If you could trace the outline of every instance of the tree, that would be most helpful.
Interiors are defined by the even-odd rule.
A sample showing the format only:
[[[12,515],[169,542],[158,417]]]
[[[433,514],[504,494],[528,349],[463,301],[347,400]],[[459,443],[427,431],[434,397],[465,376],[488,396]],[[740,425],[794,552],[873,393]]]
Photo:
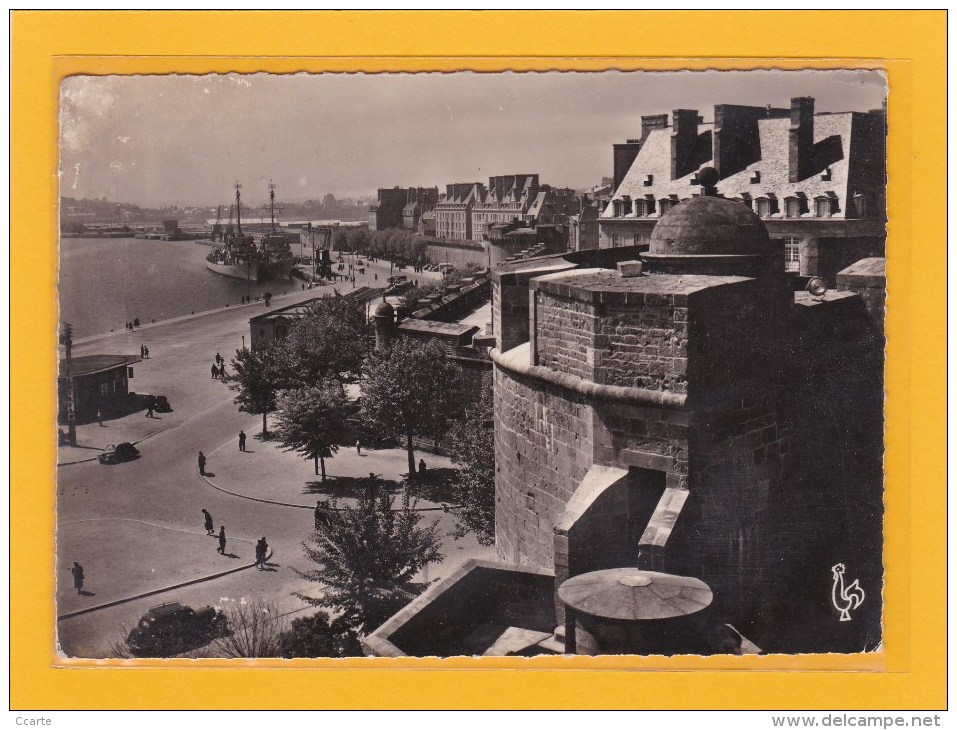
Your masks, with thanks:
[[[327,480],[324,459],[333,456],[339,448],[338,441],[343,431],[347,400],[340,384],[330,381],[319,387],[308,387],[283,391],[278,398],[278,415],[277,434],[286,451],[294,451],[314,460],[316,475],[321,474],[322,481]]]
[[[228,630],[226,634],[213,640],[213,648],[218,655],[230,658],[260,658],[281,656],[281,636],[283,632],[283,625],[276,602],[257,599],[251,602],[241,599],[240,601],[227,603],[223,608],[227,621]]]
[[[321,611],[310,616],[294,619],[289,629],[281,635],[282,654],[283,658],[310,657],[346,657],[363,656],[355,630],[341,617],[330,620],[329,615]]]
[[[376,628],[419,593],[426,585],[412,582],[417,573],[427,565],[441,560],[437,521],[421,527],[421,516],[412,508],[407,491],[403,496],[401,509],[393,509],[393,498],[386,494],[377,497],[369,494],[363,495],[356,506],[340,505],[333,499],[326,511],[327,519],[319,523],[319,529],[313,534],[313,543],[303,542],[304,552],[318,567],[314,570],[299,573],[304,579],[324,585],[320,598],[297,593],[299,597],[314,606],[332,609],[349,627],[366,634]]]
[[[363,369],[362,392],[360,400],[362,416],[366,423],[398,439],[404,437],[406,442],[410,480],[415,477],[416,469],[412,439],[416,435],[436,438],[457,410],[458,370],[439,345],[431,341],[425,342],[402,337],[385,350],[375,350],[366,358]]]
[[[363,360],[369,348],[370,330],[362,306],[337,293],[324,297],[312,304],[304,315],[293,323],[282,345],[286,387],[318,386],[331,377],[343,383],[360,372]]]
[[[276,397],[283,384],[282,379],[282,363],[277,346],[271,344],[260,348],[237,350],[236,355],[231,364],[232,374],[226,378],[231,389],[237,392],[234,402],[238,405],[240,411],[252,414],[263,414],[263,435],[267,437],[267,415],[276,409]]]
[[[481,399],[466,410],[465,418],[458,422],[451,431],[450,436],[453,463],[460,467],[452,481],[452,503],[444,508],[456,517],[459,523],[452,534],[457,538],[472,530],[480,544],[487,545],[494,544],[495,488],[495,458],[493,421],[494,417],[491,388],[485,388]]]

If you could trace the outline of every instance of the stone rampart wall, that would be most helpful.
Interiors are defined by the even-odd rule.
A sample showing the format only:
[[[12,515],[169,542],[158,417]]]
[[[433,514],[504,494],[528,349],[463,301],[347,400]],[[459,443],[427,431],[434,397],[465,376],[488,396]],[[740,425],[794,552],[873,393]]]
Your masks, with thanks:
[[[553,569],[554,528],[564,512],[566,504],[592,464],[592,409],[580,398],[536,380],[511,374],[495,367],[496,520],[497,549],[500,559],[515,564]]]

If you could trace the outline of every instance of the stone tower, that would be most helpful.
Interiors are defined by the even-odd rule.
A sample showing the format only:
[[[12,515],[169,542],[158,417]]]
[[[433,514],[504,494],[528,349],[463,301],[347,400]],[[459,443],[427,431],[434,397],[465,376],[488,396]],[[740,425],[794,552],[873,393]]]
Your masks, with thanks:
[[[385,349],[390,346],[394,335],[395,323],[395,309],[383,298],[376,307],[373,313],[375,335],[376,349]]]
[[[742,203],[705,195],[677,205],[658,221],[640,274],[637,267],[540,271],[528,279],[528,339],[515,344],[516,329],[498,329],[500,351],[495,349],[496,546],[503,562],[555,570],[557,586],[573,575],[607,568],[635,566],[702,578],[714,589],[716,607],[734,619],[750,614],[770,560],[767,537],[769,502],[780,484],[786,440],[778,428],[773,377],[782,325],[792,298],[784,273],[783,253],[773,246],[763,222]],[[493,299],[502,308],[512,279],[499,274]],[[699,175],[706,192],[712,191],[718,173],[706,167]],[[500,325],[505,313],[492,312]]]

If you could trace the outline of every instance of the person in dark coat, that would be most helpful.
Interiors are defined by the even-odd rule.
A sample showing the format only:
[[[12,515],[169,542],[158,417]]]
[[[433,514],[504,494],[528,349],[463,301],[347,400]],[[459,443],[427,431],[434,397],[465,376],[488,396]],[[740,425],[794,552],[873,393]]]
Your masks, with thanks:
[[[420,460],[418,466],[418,473],[423,476],[426,472],[426,464],[424,460],[420,458]]]
[[[216,364],[212,364],[214,365],[211,365],[211,379],[216,379],[218,376],[218,369]]]
[[[202,512],[204,516],[204,524],[206,531],[208,535],[214,535],[214,523],[210,513],[204,508]]]
[[[268,547],[265,537],[263,537],[256,543],[256,564],[259,570],[264,569]]]
[[[206,458],[202,451],[199,451],[198,456],[198,460],[199,472],[201,476],[206,476],[205,470],[206,462]]]
[[[239,449],[241,452],[245,452],[246,439],[246,435],[242,429],[239,433]]]
[[[218,537],[219,546],[217,552],[222,555],[225,555],[226,543],[226,535],[224,526],[221,526]]]
[[[83,591],[84,581],[84,572],[83,568],[79,563],[75,561],[71,570],[76,591],[78,595]]]

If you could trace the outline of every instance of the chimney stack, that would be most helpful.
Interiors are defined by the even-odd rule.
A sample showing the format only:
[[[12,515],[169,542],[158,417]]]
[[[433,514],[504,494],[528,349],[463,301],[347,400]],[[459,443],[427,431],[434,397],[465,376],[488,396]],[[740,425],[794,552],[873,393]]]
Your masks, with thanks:
[[[789,182],[794,183],[801,181],[810,175],[813,161],[814,115],[814,97],[797,97],[791,99],[791,109],[789,135]]]
[[[668,127],[668,114],[660,114],[658,115],[645,115],[641,117],[641,128],[642,132],[640,141],[644,142],[652,130],[665,129]]]
[[[694,150],[697,143],[699,118],[697,110],[678,109],[673,111],[672,116],[671,153],[671,179],[676,180],[696,170],[693,157]]]

